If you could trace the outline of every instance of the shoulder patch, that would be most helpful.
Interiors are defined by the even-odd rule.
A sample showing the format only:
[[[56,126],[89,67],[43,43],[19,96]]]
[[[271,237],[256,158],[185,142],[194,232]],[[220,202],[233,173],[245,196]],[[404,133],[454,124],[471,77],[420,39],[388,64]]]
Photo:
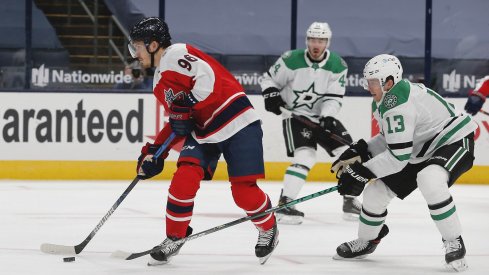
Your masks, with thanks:
[[[397,96],[395,94],[391,94],[389,93],[385,95],[383,102],[384,106],[389,109],[395,107],[398,101],[398,100]]]
[[[330,71],[334,73],[340,73],[347,69],[348,67],[347,63],[337,54],[333,52],[330,51],[330,57],[329,57],[327,62],[326,63],[322,68],[322,69]]]
[[[294,70],[302,68],[307,68],[308,66],[305,60],[304,53],[305,53],[305,49],[295,49],[297,50],[292,50],[287,52],[282,55],[282,59],[287,67],[292,70]]]
[[[410,94],[410,83],[405,80],[401,80],[387,93],[385,95],[379,108],[379,112],[383,118],[384,113],[391,109],[392,109],[405,103],[408,101]]]
[[[281,57],[284,59],[285,59],[289,58],[292,54],[292,51],[288,51],[284,53],[283,53]]]

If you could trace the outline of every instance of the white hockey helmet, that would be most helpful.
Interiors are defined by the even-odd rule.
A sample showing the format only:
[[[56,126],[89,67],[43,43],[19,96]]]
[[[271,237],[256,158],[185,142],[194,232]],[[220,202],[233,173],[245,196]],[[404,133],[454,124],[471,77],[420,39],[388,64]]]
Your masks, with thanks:
[[[374,57],[367,62],[365,66],[363,71],[363,75],[365,80],[374,79],[378,79],[383,91],[387,78],[391,75],[395,84],[402,80],[403,69],[399,59],[395,56],[387,54],[382,54]],[[364,87],[367,91],[368,89],[367,81],[365,81]]]
[[[309,27],[306,32],[306,47],[307,45],[307,38],[316,38],[327,39],[327,43],[326,48],[328,48],[329,47],[332,35],[332,32],[327,22],[313,22]]]

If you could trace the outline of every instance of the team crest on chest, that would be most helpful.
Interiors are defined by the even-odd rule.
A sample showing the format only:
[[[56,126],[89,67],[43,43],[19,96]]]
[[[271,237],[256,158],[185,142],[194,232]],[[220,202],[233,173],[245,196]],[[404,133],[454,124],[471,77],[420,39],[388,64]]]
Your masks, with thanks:
[[[397,105],[398,100],[396,95],[392,94],[386,94],[384,98],[383,102],[386,108],[392,108]]]
[[[178,98],[184,98],[185,96],[184,90],[176,93],[171,89],[173,88],[169,88],[167,91],[165,88],[164,93],[165,97],[164,97],[166,102],[169,107],[173,101]]]
[[[305,90],[299,91],[293,90],[293,91],[296,96],[295,100],[293,101],[294,107],[295,108],[302,107],[300,106],[305,106],[310,109],[313,109],[314,104],[319,100],[325,96],[324,94],[320,94],[315,91],[315,86],[314,82]]]

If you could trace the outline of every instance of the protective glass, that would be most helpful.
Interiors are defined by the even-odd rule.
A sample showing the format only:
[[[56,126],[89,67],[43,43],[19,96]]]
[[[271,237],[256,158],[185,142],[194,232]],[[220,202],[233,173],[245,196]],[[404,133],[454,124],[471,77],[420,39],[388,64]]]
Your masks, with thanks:
[[[381,87],[379,79],[375,78],[376,79],[366,79],[364,82],[364,86],[363,84],[364,89],[368,91],[376,89],[381,89]]]
[[[307,37],[307,43],[310,45],[315,45],[313,44],[322,45],[326,45],[328,41],[328,39],[326,38],[319,38]]]
[[[133,41],[130,41],[128,44],[128,49],[130,54],[132,58],[136,58],[137,56],[137,52],[145,48],[144,45],[140,44],[134,44]]]

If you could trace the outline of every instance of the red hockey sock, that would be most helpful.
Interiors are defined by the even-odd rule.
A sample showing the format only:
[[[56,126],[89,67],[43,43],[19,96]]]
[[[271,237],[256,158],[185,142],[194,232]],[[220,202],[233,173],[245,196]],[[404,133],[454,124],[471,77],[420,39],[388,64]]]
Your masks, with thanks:
[[[264,193],[257,185],[255,181],[251,182],[240,182],[232,181],[231,184],[232,194],[236,205],[246,211],[247,215],[251,216],[264,211],[271,208],[272,206],[267,194]],[[270,229],[274,226],[275,222],[275,217],[273,212],[262,217],[251,220],[254,224],[259,230],[263,230],[265,231]]]
[[[186,236],[186,231],[192,217],[195,196],[200,186],[200,181],[203,179],[204,175],[203,169],[199,166],[183,163],[182,163],[177,170],[174,175],[171,183],[169,189],[166,212],[166,234],[173,237],[182,238]]]

